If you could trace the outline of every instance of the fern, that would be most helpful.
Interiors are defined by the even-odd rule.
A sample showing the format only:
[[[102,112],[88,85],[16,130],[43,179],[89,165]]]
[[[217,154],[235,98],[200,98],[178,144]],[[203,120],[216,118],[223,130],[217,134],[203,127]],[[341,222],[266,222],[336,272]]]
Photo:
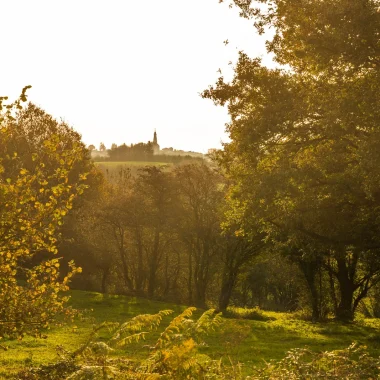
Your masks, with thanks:
[[[152,330],[157,328],[160,324],[164,316],[170,315],[174,311],[170,310],[163,310],[156,314],[147,314],[139,315],[126,322],[120,326],[112,337],[110,341],[115,341],[117,342],[121,340],[124,335],[128,334],[132,335],[137,333],[144,329]]]
[[[187,320],[191,317],[193,313],[196,309],[195,307],[189,307],[179,315],[173,319],[167,327],[161,334],[155,346],[156,350],[157,349],[164,346],[167,342],[171,341],[174,334],[174,332],[180,332],[180,329],[184,327]]]
[[[145,335],[149,333],[147,332],[142,332],[130,335],[129,335],[117,341],[117,346],[122,347],[126,345],[130,344],[133,342],[138,342],[142,339],[145,340]]]
[[[75,351],[69,355],[70,357],[74,358],[79,356],[82,355],[85,350],[90,346],[94,339],[98,336],[98,332],[103,329],[107,328],[110,332],[111,331],[115,329],[120,325],[118,323],[104,322],[99,325],[98,326],[94,325],[93,330],[90,335],[86,342]]]
[[[214,310],[205,311],[199,319],[194,321],[191,317],[196,309],[192,306],[174,318],[159,336],[151,348],[148,358],[138,363],[129,360],[125,357],[113,358],[113,346],[121,347],[145,339],[149,332],[158,328],[164,317],[172,313],[172,310],[164,310],[152,315],[146,314],[137,316],[121,325],[105,322],[98,326],[94,326],[93,330],[85,343],[77,350],[71,353],[61,349],[61,364],[70,363],[62,371],[66,376],[57,378],[67,378],[71,380],[90,379],[131,379],[135,380],[178,379],[206,379],[210,370],[215,374],[222,370],[218,367],[211,367],[213,362],[208,356],[199,354],[197,339],[202,334],[219,326],[221,322],[220,314],[215,314]],[[97,339],[99,331],[105,328],[113,334],[108,341],[104,342]],[[56,379],[53,377],[41,377],[41,379]]]
[[[221,318],[222,313],[215,314],[215,310],[214,309],[210,309],[202,314],[201,316],[195,324],[194,328],[194,332],[197,334],[205,334],[209,331],[213,331],[223,323],[222,316]]]
[[[190,319],[196,308],[188,308],[181,314],[173,319],[167,327],[161,334],[150,357],[141,369],[146,372],[167,374],[171,379],[194,378],[204,377],[202,376],[207,371],[202,364],[212,360],[205,355],[199,355],[197,351],[198,344],[194,340],[194,338],[199,338],[200,335],[214,329],[222,323],[221,314],[215,314],[214,310],[207,311],[196,321]]]

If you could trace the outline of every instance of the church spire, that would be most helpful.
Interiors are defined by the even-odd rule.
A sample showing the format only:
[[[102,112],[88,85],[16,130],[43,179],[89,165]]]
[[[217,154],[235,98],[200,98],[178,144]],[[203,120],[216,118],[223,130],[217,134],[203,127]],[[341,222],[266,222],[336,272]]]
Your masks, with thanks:
[[[153,145],[152,143],[153,147],[153,153],[155,154],[159,154],[160,150],[160,146],[158,144],[156,129],[154,130]]]

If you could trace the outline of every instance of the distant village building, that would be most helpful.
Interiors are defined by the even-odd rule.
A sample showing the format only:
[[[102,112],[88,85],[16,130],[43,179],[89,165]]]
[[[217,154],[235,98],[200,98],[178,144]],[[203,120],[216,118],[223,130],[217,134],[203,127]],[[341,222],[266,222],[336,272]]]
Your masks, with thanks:
[[[174,149],[173,147],[161,149],[158,143],[158,139],[156,130],[154,130],[153,142],[148,141],[148,144],[152,144],[153,152],[154,155],[182,156],[189,156],[199,158],[207,158],[207,156],[199,152],[179,150]],[[100,158],[105,159],[110,157],[110,156],[103,143],[101,143],[102,147],[102,150],[96,150],[94,145],[89,145],[89,149],[91,153],[91,157],[95,159]],[[116,144],[112,144],[111,151],[118,148]],[[140,144],[147,145],[142,143],[136,144],[138,145]],[[209,153],[213,150],[210,149],[208,153]],[[130,145],[133,147],[133,144]]]

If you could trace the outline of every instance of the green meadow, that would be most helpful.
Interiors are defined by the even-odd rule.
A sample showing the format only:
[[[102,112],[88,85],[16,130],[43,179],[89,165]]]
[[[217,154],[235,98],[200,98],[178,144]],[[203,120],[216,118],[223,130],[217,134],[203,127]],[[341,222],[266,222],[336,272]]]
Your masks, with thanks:
[[[235,318],[224,318],[221,327],[216,331],[209,333],[205,339],[205,344],[200,350],[214,359],[221,359],[227,363],[241,364],[245,374],[253,373],[255,366],[260,366],[269,361],[282,359],[288,350],[298,347],[307,347],[316,352],[346,348],[353,342],[366,345],[373,356],[380,356],[380,320],[372,319],[360,319],[353,323],[343,324],[332,321],[324,323],[313,323],[297,319],[295,314],[270,312],[255,312],[249,313],[244,309],[232,309]],[[50,363],[58,360],[57,347],[60,346],[67,350],[74,350],[84,343],[95,325],[105,321],[121,323],[139,314],[154,313],[166,309],[172,309],[175,315],[184,310],[185,306],[152,301],[140,298],[112,295],[104,295],[99,293],[79,291],[71,291],[71,305],[83,313],[72,323],[68,323],[60,327],[53,327],[45,332],[46,336],[42,338],[25,337],[22,341],[1,341],[0,358],[0,379],[11,379],[22,367]],[[129,345],[114,352],[114,355],[125,355],[132,360],[138,360],[147,356],[149,352],[149,342],[158,337],[159,330],[151,333],[145,341]],[[163,319],[162,328],[172,319],[173,315]],[[261,320],[244,319],[245,315]],[[100,335],[99,339],[106,339],[107,335]],[[195,313],[195,317],[202,313],[200,311]]]

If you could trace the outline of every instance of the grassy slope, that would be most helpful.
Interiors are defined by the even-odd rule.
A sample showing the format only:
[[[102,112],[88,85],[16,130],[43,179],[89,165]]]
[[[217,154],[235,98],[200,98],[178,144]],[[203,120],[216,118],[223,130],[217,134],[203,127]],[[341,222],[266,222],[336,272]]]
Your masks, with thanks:
[[[162,169],[166,168],[170,168],[174,165],[170,163],[155,162],[135,161],[128,161],[124,162],[95,162],[95,165],[104,173],[112,178],[115,174],[117,178],[120,169],[128,169],[131,171],[132,175],[136,175],[140,169],[149,166],[156,166],[162,168]]]
[[[354,324],[343,325],[333,322],[322,324],[315,324],[293,319],[290,314],[267,312],[266,315],[273,319],[268,321],[260,321],[237,319],[225,319],[224,323],[218,331],[210,333],[206,338],[207,346],[202,347],[202,351],[216,359],[229,357],[235,363],[244,363],[245,372],[250,373],[252,365],[260,365],[264,360],[281,359],[290,348],[307,346],[316,351],[339,349],[346,347],[354,341],[367,345],[373,355],[380,355],[380,320],[363,320]],[[55,348],[59,344],[70,350],[75,349],[85,341],[94,323],[99,323],[105,320],[123,322],[127,319],[138,314],[147,313],[153,313],[165,309],[172,309],[178,315],[185,307],[170,304],[122,296],[107,296],[97,293],[73,291],[71,303],[77,309],[87,309],[85,320],[77,320],[74,325],[53,328],[47,332],[48,337],[44,339],[26,338],[21,342],[1,342],[9,347],[8,351],[0,351],[0,378],[11,378],[11,374],[25,365],[51,362],[57,359]],[[148,352],[147,342],[128,346],[124,353],[133,358],[145,357]],[[164,320],[163,325],[171,319],[169,317]],[[157,337],[158,332],[154,332],[152,338]]]
[[[103,161],[101,162],[95,162],[95,164],[99,167],[104,170],[107,169],[115,169],[123,167],[135,167],[156,166],[169,166],[173,164],[169,163],[157,162],[135,161],[115,162],[114,162]]]

